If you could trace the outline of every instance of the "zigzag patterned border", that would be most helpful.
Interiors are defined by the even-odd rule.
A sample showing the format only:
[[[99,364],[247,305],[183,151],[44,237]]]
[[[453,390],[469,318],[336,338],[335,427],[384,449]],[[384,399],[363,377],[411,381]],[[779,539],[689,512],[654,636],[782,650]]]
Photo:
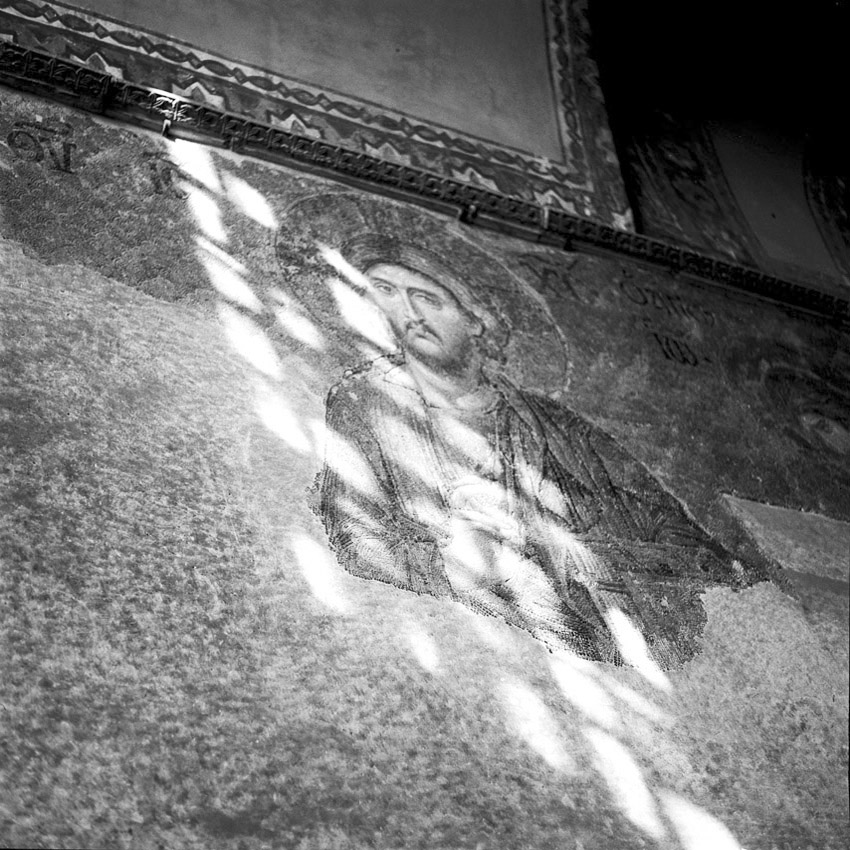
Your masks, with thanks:
[[[589,182],[594,191],[596,204],[611,212],[611,222],[619,229],[634,230],[633,217],[626,197],[624,180],[609,124],[609,120],[596,63],[590,54],[591,31],[587,8],[589,0],[548,0],[550,19],[557,28],[551,41],[552,56],[550,61],[553,68],[557,69],[559,82],[556,86],[565,94],[557,113],[564,126],[562,133],[568,134],[574,122],[578,121],[585,131],[581,135],[585,143],[581,149]],[[564,87],[568,79],[572,85],[568,92]]]
[[[443,127],[432,126],[410,115],[387,110],[254,67],[237,63],[177,41],[59,3],[35,3],[28,0],[0,0],[0,15],[11,22],[15,42],[34,50],[44,50],[132,80],[194,97],[199,93],[206,104],[275,123],[358,150],[386,156],[406,165],[432,170],[501,192],[516,194],[630,228],[631,218],[615,153],[603,134],[583,132],[608,122],[600,90],[587,82],[597,72],[585,49],[573,49],[570,32],[587,33],[580,1],[540,0],[549,33],[549,49],[564,160],[563,164]]]
[[[456,215],[461,221],[560,248],[629,259],[687,277],[717,284],[820,317],[837,325],[850,327],[850,301],[671,244],[614,228],[527,201],[478,188],[419,169],[401,165],[254,122],[157,90],[124,82],[81,66],[7,43],[0,45],[0,83],[61,101],[77,107],[157,130],[168,135],[228,147],[233,151],[332,177],[356,186]]]

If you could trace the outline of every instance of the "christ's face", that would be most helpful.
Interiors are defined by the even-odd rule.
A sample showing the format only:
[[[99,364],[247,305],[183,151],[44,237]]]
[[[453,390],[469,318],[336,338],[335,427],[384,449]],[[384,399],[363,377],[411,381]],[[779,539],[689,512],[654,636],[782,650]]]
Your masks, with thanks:
[[[373,298],[386,316],[404,352],[435,367],[454,368],[470,357],[474,336],[481,332],[481,323],[466,312],[452,293],[446,288],[420,273],[399,265],[386,263],[371,267],[366,273],[373,286]]]

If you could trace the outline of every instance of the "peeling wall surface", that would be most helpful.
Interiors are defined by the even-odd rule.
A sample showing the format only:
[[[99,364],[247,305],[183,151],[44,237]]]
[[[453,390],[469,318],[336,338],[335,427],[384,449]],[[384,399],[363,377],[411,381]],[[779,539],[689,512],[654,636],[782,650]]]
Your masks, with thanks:
[[[773,306],[627,264],[494,236],[415,208],[201,146],[137,132],[5,89],[0,97],[0,845],[151,848],[630,848],[788,850],[843,848],[847,833],[848,567],[850,548],[850,342],[843,332]]]

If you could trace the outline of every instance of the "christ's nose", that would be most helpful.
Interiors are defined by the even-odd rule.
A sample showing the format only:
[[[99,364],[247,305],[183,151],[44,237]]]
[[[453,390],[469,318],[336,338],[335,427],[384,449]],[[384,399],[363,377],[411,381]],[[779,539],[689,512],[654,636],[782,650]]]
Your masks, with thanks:
[[[403,315],[407,323],[416,323],[421,322],[423,318],[421,313],[416,304],[407,292],[402,292],[403,311]]]

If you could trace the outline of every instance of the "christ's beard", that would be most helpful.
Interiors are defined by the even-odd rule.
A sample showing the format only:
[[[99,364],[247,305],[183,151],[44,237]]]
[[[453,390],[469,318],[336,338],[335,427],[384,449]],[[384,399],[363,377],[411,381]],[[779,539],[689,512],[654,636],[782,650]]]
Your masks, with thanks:
[[[408,335],[406,334],[402,344],[402,349],[406,359],[416,361],[436,373],[450,377],[454,376],[459,377],[467,375],[474,364],[478,362],[476,347],[472,338],[467,338],[463,344],[449,354],[442,347],[442,341],[436,334],[429,337],[437,343],[438,347],[432,352],[419,350],[411,347],[408,343]]]

